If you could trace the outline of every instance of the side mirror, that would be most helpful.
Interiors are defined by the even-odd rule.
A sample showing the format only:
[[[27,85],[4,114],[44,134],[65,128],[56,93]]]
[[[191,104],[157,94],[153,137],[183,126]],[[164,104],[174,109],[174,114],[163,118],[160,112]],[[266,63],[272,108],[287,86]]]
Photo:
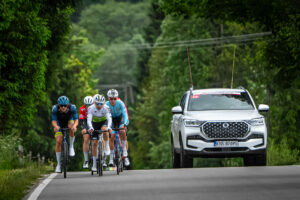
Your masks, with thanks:
[[[258,111],[261,112],[268,112],[269,110],[269,106],[264,104],[260,104],[258,108]]]
[[[183,112],[181,106],[176,106],[172,108],[172,113],[175,114],[182,114]]]

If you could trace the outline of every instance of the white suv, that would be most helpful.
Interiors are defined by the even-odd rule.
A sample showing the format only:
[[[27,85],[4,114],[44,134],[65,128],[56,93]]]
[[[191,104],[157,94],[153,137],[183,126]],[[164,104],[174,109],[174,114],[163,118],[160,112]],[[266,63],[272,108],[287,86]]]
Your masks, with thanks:
[[[173,118],[171,127],[172,157],[174,168],[183,167],[193,167],[193,157],[243,157],[245,166],[266,165],[267,130],[264,117],[258,112],[267,112],[270,106],[261,104],[257,109],[253,100],[248,91],[243,88],[237,89],[213,89],[191,90],[187,91],[183,96],[178,106],[172,108]]]

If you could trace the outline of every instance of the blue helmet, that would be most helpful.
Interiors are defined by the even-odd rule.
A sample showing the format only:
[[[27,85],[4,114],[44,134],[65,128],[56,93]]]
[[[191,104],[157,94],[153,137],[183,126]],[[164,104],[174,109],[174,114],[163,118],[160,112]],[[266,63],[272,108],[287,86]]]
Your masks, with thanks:
[[[65,105],[69,104],[69,100],[68,97],[64,96],[60,96],[62,97],[59,97],[57,103],[60,105]]]

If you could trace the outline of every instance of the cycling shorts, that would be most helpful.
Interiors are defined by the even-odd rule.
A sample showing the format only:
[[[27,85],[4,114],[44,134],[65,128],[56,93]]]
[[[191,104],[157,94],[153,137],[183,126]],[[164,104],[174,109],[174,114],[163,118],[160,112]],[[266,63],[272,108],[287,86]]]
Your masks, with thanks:
[[[122,128],[120,127],[124,126],[124,119],[122,115],[119,117],[112,117],[112,126],[113,130],[115,128]]]
[[[55,132],[54,138],[55,137],[56,139],[56,137],[61,135],[62,136],[63,135],[61,129],[62,128],[68,128],[68,124],[70,123],[74,123],[74,121],[72,117],[67,123],[65,122],[61,123],[60,124],[58,120],[57,123],[57,124],[60,128],[58,132]]]
[[[92,127],[93,125],[94,130],[102,130],[100,129],[104,126],[107,126],[108,125],[108,121],[106,119],[105,121],[99,122],[92,122]],[[95,132],[94,131],[91,135],[91,139],[94,140],[99,140],[99,134]]]

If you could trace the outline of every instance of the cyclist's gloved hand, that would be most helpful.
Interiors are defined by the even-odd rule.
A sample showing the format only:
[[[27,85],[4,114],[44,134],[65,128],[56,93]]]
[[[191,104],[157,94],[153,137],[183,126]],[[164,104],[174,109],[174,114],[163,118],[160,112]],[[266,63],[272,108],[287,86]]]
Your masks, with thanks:
[[[124,124],[120,127],[123,129],[126,131],[127,131],[127,126],[128,125]]]
[[[78,130],[77,129],[74,125],[71,129],[74,133]]]
[[[90,133],[91,133],[95,130],[92,128],[91,128],[87,131]]]
[[[59,132],[60,128],[61,127],[57,126],[55,128],[54,126],[54,131],[57,132]]]

